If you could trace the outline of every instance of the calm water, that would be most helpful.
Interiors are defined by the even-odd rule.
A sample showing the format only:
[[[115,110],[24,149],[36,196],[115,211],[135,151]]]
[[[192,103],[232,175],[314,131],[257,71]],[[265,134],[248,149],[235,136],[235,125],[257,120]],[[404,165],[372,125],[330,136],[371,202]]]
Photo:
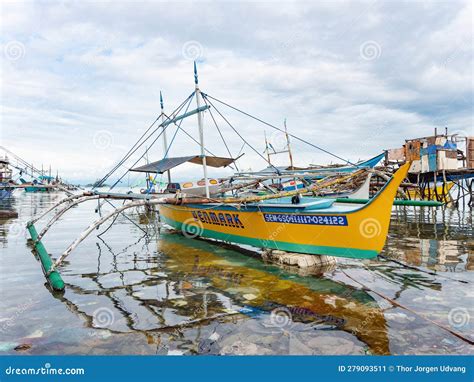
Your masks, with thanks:
[[[115,225],[100,237],[91,234],[62,265],[61,272],[67,285],[65,294],[53,294],[48,289],[39,263],[32,254],[25,225],[30,218],[62,198],[63,194],[31,194],[17,192],[10,206],[20,213],[18,218],[0,222],[0,354],[390,354],[474,354],[473,347],[423,317],[474,339],[474,276],[474,243],[471,211],[398,208],[393,213],[390,234],[382,258],[372,261],[338,260],[337,266],[308,272],[267,263],[250,253],[200,240],[193,240],[159,227],[153,217],[134,211],[118,218]],[[43,241],[48,251],[56,258],[98,215],[93,211],[98,202],[90,202],[72,209],[48,232]],[[397,306],[382,298],[381,294],[404,307]],[[44,219],[36,225],[38,233],[45,223]],[[411,268],[403,267],[400,263],[410,264]],[[107,223],[97,233],[107,229]]]

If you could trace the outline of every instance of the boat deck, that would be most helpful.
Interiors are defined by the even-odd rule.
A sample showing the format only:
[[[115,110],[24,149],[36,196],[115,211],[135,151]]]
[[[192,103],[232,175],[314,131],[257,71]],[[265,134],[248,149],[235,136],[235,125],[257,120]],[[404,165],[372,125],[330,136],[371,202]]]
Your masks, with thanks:
[[[354,212],[364,207],[364,205],[359,205],[340,203],[341,202],[336,203],[336,199],[328,199],[316,197],[302,197],[299,204],[293,204],[290,197],[283,197],[285,198],[280,198],[268,200],[262,202],[250,203],[244,205],[238,204],[225,204],[217,203],[195,204],[187,205],[194,208],[207,209],[234,210],[247,211],[280,212],[289,212],[310,213],[314,212],[323,213],[347,213]]]

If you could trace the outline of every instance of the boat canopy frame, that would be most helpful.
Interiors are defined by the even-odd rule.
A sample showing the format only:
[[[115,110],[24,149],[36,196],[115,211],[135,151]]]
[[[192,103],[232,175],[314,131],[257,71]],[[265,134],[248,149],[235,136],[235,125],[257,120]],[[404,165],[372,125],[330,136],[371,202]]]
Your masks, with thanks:
[[[201,165],[203,164],[203,160],[202,156],[198,155],[192,155],[194,156],[174,157],[167,157],[161,160],[157,161],[141,166],[130,169],[130,171],[135,172],[155,173],[162,174],[169,170],[174,168],[182,164],[187,162]],[[209,166],[218,168],[221,167],[227,167],[238,159],[241,158],[232,158],[213,156],[206,156],[206,164]]]

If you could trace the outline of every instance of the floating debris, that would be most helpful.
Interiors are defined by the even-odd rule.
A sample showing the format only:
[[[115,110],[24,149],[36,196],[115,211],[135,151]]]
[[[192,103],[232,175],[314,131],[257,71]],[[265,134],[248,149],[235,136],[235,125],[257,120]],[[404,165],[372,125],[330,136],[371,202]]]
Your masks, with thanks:
[[[30,344],[21,344],[17,346],[13,349],[16,351],[24,351],[28,350],[33,346]]]
[[[316,269],[328,268],[333,265],[337,263],[336,257],[322,255],[318,256],[301,254],[302,253],[292,253],[279,250],[272,250],[271,249],[263,251],[262,255],[263,259],[272,261],[281,264],[296,266],[300,268],[318,268]]]

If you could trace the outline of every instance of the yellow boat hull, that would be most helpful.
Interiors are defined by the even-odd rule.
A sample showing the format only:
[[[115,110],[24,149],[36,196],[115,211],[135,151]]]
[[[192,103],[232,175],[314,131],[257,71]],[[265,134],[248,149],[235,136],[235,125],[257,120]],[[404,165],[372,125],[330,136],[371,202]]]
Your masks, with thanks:
[[[435,191],[434,187],[428,187],[424,193],[424,197],[422,197],[420,189],[409,190],[408,192],[410,199],[417,200],[426,200],[439,201],[443,201],[447,203],[452,201],[452,196],[451,198],[450,192],[454,185],[454,182],[448,182],[444,185],[437,185]]]
[[[409,162],[398,170],[382,190],[366,205],[352,209],[336,206],[326,209],[306,211],[295,211],[268,209],[235,204],[195,204],[177,205],[167,204],[159,205],[160,215],[162,221],[192,237],[198,236],[263,248],[270,248],[299,253],[357,258],[372,258],[378,255],[384,246],[390,223],[391,210],[398,187],[405,177],[409,167]]]

